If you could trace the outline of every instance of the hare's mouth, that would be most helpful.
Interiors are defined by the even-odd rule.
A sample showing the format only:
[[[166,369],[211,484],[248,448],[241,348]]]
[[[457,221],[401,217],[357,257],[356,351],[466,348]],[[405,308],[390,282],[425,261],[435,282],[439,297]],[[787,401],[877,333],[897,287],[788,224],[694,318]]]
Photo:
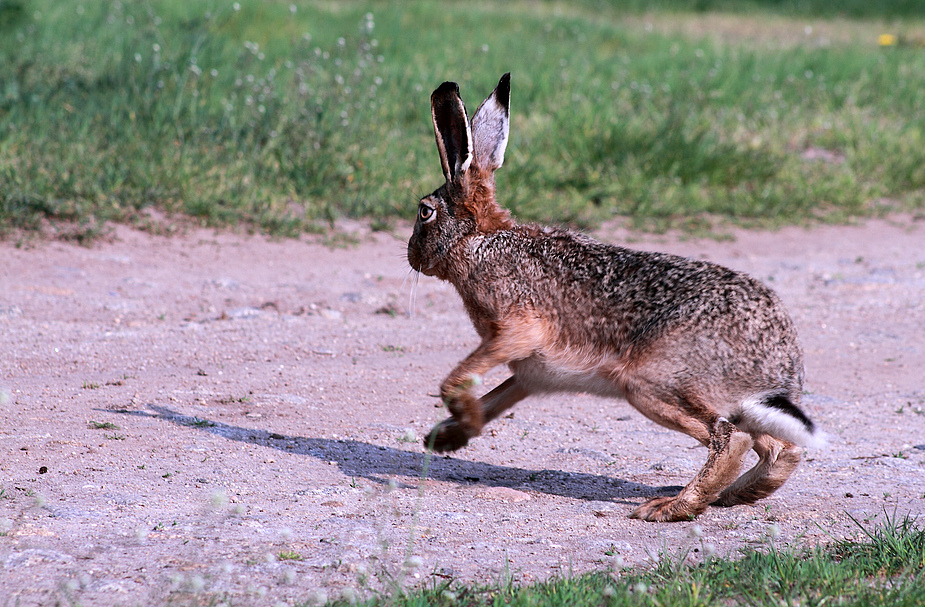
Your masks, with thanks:
[[[407,260],[412,269],[417,272],[422,272],[423,265],[421,261],[420,256],[414,250],[409,248],[407,256]]]
[[[410,265],[413,270],[429,276],[433,275],[433,268],[435,263],[425,264],[423,255],[417,248],[409,243],[407,254],[407,259]]]
[[[434,276],[435,272],[433,264],[425,266],[421,263],[416,264],[411,262],[411,266],[414,271],[418,272],[427,276]]]

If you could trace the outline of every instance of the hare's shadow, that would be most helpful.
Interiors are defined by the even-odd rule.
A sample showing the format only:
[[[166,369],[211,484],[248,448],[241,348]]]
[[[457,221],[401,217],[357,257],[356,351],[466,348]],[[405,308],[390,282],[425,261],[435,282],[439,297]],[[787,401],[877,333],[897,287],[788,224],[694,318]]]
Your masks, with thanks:
[[[609,501],[633,505],[650,497],[675,494],[682,488],[677,486],[655,487],[611,477],[546,469],[536,470],[510,467],[404,450],[347,439],[326,439],[284,435],[263,430],[247,428],[178,413],[166,407],[151,404],[147,407],[155,412],[120,411],[127,415],[153,417],[229,439],[311,457],[336,464],[345,475],[363,478],[378,484],[388,484],[393,476],[408,477],[407,485],[425,474],[430,479],[466,485],[513,488],[590,501]]]

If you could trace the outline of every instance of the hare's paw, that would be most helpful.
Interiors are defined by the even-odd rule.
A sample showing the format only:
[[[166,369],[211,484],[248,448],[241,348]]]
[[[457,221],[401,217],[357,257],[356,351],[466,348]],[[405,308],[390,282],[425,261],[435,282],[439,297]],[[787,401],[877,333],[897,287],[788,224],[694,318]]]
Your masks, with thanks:
[[[705,506],[698,506],[677,497],[658,497],[649,500],[639,506],[630,514],[630,518],[638,519],[653,522],[665,522],[688,521],[694,518],[704,510]]]
[[[425,446],[439,453],[450,451],[454,451],[467,445],[469,436],[464,427],[452,418],[448,418],[435,426],[424,440]]]

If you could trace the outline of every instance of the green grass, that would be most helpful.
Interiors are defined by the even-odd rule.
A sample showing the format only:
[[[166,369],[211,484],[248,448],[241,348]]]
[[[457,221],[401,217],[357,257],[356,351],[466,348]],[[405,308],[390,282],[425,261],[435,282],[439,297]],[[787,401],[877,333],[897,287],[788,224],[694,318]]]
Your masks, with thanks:
[[[204,225],[237,225],[283,235],[321,229],[339,216],[370,217],[376,225],[413,214],[416,198],[439,185],[440,173],[429,118],[429,93],[444,79],[458,80],[471,111],[507,70],[513,72],[512,135],[504,168],[499,173],[499,198],[521,218],[589,225],[618,214],[643,227],[696,226],[713,216],[753,226],[817,220],[837,221],[887,211],[925,207],[925,50],[915,45],[925,28],[925,4],[914,0],[882,3],[805,0],[661,0],[659,12],[642,14],[642,0],[517,1],[505,3],[408,0],[403,3],[339,1],[298,4],[252,1],[191,3],[178,1],[66,3],[49,0],[0,0],[0,232],[54,226],[65,236],[92,239],[109,220],[160,229],[163,215],[190,217]],[[833,37],[827,46],[803,32],[809,18]],[[877,34],[898,33],[909,44],[880,49]],[[774,44],[784,31],[792,43]]]
[[[809,549],[778,549],[771,540],[765,549],[745,551],[740,558],[728,559],[703,556],[710,551],[702,545],[696,555],[691,548],[675,555],[663,555],[654,567],[647,569],[625,569],[619,572],[602,572],[569,578],[559,578],[533,585],[496,584],[488,586],[467,586],[447,582],[410,593],[378,596],[360,604],[373,607],[462,606],[470,607],[511,606],[568,606],[573,607],[621,605],[696,607],[714,605],[736,605],[777,606],[813,605],[868,606],[883,605],[912,607],[925,604],[925,530],[912,518],[892,515],[876,528],[861,527],[864,540],[840,540],[826,546]],[[350,601],[336,599],[328,605],[347,605]]]
[[[305,558],[298,552],[290,550],[285,550],[287,551],[282,551],[277,554],[277,559],[283,561],[301,561]]]
[[[582,0],[585,4],[599,10],[616,9],[623,11],[672,11],[695,12],[722,11],[748,13],[764,12],[803,17],[844,17],[860,19],[875,18],[895,19],[913,17],[922,17],[925,12],[925,8],[919,0],[884,0],[877,2],[866,0],[768,0]]]
[[[91,429],[98,429],[115,430],[119,429],[119,426],[111,422],[98,422],[92,420],[88,422],[88,427]]]

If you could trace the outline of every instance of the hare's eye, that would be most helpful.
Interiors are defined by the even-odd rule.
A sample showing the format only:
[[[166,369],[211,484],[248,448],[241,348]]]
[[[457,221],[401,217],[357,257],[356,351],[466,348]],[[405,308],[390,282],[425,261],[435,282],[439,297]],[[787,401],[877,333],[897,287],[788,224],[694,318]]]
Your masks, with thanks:
[[[422,222],[426,223],[432,220],[436,217],[435,209],[422,203],[419,207],[419,218]]]

